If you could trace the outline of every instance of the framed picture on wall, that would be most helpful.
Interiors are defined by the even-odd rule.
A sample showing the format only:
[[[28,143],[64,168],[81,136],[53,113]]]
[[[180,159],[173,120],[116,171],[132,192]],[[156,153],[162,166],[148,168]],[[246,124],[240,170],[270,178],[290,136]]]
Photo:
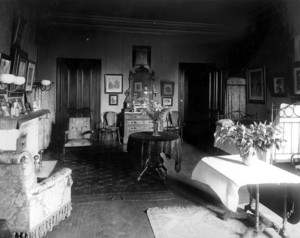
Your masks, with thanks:
[[[118,105],[118,95],[114,95],[110,94],[109,97],[109,105]]]
[[[161,95],[164,96],[174,96],[174,82],[165,81],[161,81]]]
[[[27,73],[26,80],[25,91],[28,92],[32,91],[34,80],[35,82],[35,70],[36,66],[35,62],[34,62],[30,60],[28,62]]]
[[[27,22],[23,17],[19,17],[15,26],[14,35],[12,45],[17,45],[21,46],[23,35],[24,35],[25,29]]]
[[[247,75],[247,98],[248,103],[265,103],[266,99],[266,87],[265,76],[265,72],[264,68],[258,68],[254,69],[248,70]]]
[[[296,35],[298,36],[295,36],[294,41],[294,51],[295,61],[300,61],[300,35]]]
[[[12,62],[11,57],[5,54],[1,53],[0,54],[0,74],[9,74],[11,72],[11,68]]]
[[[173,98],[171,97],[163,97],[162,100],[162,106],[173,106]]]
[[[151,47],[149,46],[133,46],[133,58],[132,56],[133,62],[133,66],[151,66]]]
[[[295,67],[293,71],[294,87],[294,93],[296,94],[300,94],[300,67],[296,67],[296,69]]]
[[[134,91],[137,92],[141,92],[142,90],[142,82],[134,82]]]
[[[13,103],[16,102],[18,103],[18,107],[21,109],[21,113],[24,113],[26,110],[23,97],[10,97],[9,96],[8,101],[11,106],[13,106]]]
[[[105,93],[118,93],[118,94],[123,92],[123,75],[119,74],[106,74],[105,77]]]
[[[276,76],[274,77],[273,78],[273,96],[285,96],[286,94],[285,86],[285,82],[284,77],[280,76]]]

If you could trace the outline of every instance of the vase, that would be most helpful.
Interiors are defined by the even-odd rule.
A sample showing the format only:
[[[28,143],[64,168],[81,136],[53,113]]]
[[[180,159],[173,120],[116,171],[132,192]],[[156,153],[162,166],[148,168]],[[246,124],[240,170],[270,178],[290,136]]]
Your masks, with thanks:
[[[241,157],[244,164],[248,166],[251,166],[255,164],[258,159],[257,154],[255,149],[250,150],[249,152],[245,154],[240,152]]]
[[[155,120],[153,122],[153,134],[151,135],[155,136],[159,136],[159,132],[158,129],[159,125],[159,121]]]

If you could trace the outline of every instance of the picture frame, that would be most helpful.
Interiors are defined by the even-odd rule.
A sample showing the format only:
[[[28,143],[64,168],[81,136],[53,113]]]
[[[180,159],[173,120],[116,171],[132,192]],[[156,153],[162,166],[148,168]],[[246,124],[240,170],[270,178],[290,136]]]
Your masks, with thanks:
[[[0,53],[0,74],[9,74],[11,71],[12,61],[11,57],[3,53]]]
[[[264,104],[266,101],[266,89],[265,72],[264,67],[260,68],[257,68],[248,70],[247,73],[247,99],[248,103],[257,103]]]
[[[11,73],[12,61],[11,57],[5,54],[1,53],[0,54],[0,75],[3,74],[9,74]],[[0,84],[0,94],[6,94],[6,86]]]
[[[149,46],[133,46],[133,58],[132,56],[133,62],[133,67],[138,66],[147,66],[151,67],[151,47]]]
[[[23,96],[21,97],[8,97],[8,102],[10,105],[11,107],[13,104],[13,102],[17,101],[18,103],[19,108],[21,108],[21,112],[19,113],[24,113],[26,112],[26,108],[24,102]]]
[[[26,20],[22,17],[18,17],[17,24],[16,22],[15,28],[13,40],[12,45],[16,45],[21,46],[22,41],[26,26],[27,22],[27,20]]]
[[[294,94],[298,94],[299,96],[300,92],[300,67],[296,67],[293,69],[293,73],[294,89]]]
[[[173,97],[163,97],[162,100],[162,106],[173,106]]]
[[[106,74],[105,77],[105,93],[107,94],[111,93],[115,93],[119,94],[123,93],[123,75],[121,74]]]
[[[161,95],[164,96],[174,96],[174,82],[168,81],[161,81]]]
[[[110,94],[109,97],[109,105],[115,106],[118,105],[118,95],[116,94]]]
[[[294,58],[295,56],[294,60],[296,61],[300,61],[300,35],[296,35],[294,39]]]
[[[35,82],[35,75],[36,63],[34,61],[28,60],[27,74],[26,78],[25,89],[26,92],[31,92],[33,87],[33,83]]]
[[[12,63],[12,71],[11,69],[12,74],[16,75],[17,76],[21,76],[26,78],[27,69],[28,59],[28,53],[27,53],[19,48],[21,47],[15,46],[11,48],[11,54],[13,62]],[[16,97],[21,96],[24,94],[25,88],[25,83],[22,85],[17,86],[13,85],[9,85],[8,90],[8,96],[11,97]]]
[[[285,82],[284,77],[282,76],[274,76],[272,82],[273,82],[272,86],[273,90],[272,89],[273,93],[273,96],[277,97],[275,96],[281,97],[279,96],[284,96],[286,95]]]
[[[134,92],[141,92],[142,90],[142,82],[134,82]]]

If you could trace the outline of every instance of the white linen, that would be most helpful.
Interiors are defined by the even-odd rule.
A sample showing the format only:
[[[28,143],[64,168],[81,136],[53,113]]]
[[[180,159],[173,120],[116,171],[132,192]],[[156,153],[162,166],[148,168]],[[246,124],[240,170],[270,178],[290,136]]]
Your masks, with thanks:
[[[246,185],[263,184],[268,184],[295,183],[299,184],[299,190],[300,188],[300,177],[262,161],[257,160],[254,165],[248,166],[244,165],[239,155],[226,155],[228,156],[205,157],[198,162],[192,173],[192,179],[209,185],[212,189],[219,197],[224,205],[229,209],[235,212],[237,209],[239,200],[239,196],[238,192],[241,187]]]

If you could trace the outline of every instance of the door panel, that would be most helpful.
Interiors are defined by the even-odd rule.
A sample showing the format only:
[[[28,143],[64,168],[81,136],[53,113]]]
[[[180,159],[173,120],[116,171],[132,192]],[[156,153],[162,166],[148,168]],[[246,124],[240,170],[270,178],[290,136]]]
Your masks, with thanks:
[[[181,112],[184,116],[185,127],[184,128],[184,140],[191,143],[196,144],[207,143],[211,141],[211,132],[209,129],[209,102],[210,91],[209,76],[211,71],[215,68],[214,64],[191,63],[180,63],[180,74],[179,85],[185,90],[180,90],[179,100],[179,108]]]
[[[86,108],[90,108],[92,112],[91,119],[91,125],[92,129],[95,129],[100,117],[100,100],[101,60],[79,59],[58,59],[57,62],[58,69],[57,86],[57,99],[56,103],[57,107],[56,114],[56,123],[60,133],[67,129],[68,123],[68,109],[71,108],[77,109]]]

